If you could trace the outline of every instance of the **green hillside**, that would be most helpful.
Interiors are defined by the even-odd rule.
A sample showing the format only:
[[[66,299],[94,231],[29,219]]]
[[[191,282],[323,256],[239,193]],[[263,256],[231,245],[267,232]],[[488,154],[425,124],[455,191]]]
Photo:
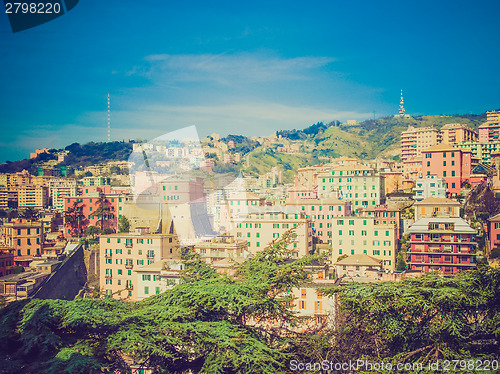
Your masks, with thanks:
[[[360,159],[399,159],[401,132],[407,129],[409,125],[416,127],[434,127],[438,129],[448,123],[460,123],[475,129],[486,120],[486,114],[480,115],[457,115],[449,116],[439,115],[404,118],[386,117],[373,120],[369,120],[350,126],[334,121],[329,124],[318,123],[303,130],[290,130],[277,132],[283,137],[282,143],[291,144],[299,144],[302,152],[297,154],[285,154],[263,149],[259,146],[250,152],[250,166],[243,171],[256,175],[268,172],[274,166],[278,166],[284,171],[285,181],[289,182],[293,180],[294,171],[298,167],[329,162],[329,159],[343,156],[348,157],[356,157]]]

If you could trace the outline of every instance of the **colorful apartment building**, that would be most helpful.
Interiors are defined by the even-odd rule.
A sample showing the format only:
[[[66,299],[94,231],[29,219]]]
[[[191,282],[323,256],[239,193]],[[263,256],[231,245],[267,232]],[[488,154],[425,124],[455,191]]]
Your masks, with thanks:
[[[12,208],[14,209],[18,207],[18,194],[17,190],[10,190],[7,188],[0,188],[0,209],[7,209]]]
[[[77,228],[71,226],[66,218],[64,222],[64,236],[70,236],[77,231],[77,234],[83,234],[88,226],[94,226],[101,227],[101,220],[102,222],[102,229],[109,228],[116,231],[118,218],[117,217],[119,196],[109,196],[103,195],[107,202],[103,204],[109,208],[109,212],[103,215],[96,214],[99,208],[101,196],[99,192],[85,196],[77,196],[64,199],[64,211],[67,212],[73,209],[75,202],[80,210],[82,217]]]
[[[479,136],[478,138],[480,143],[486,143],[499,140],[500,130],[500,111],[489,111],[485,114],[487,114],[487,118],[486,122],[479,126],[478,130]]]
[[[150,265],[158,261],[166,259],[180,259],[180,247],[176,235],[154,234],[149,234],[147,230],[138,230],[133,233],[126,233],[107,235],[101,235],[99,242],[100,272],[100,288],[107,297],[112,297],[118,299],[126,299],[132,301],[138,300],[137,273],[133,270],[146,265]]]
[[[431,218],[422,218],[415,222],[408,230],[410,237],[410,248],[407,253],[407,262],[410,270],[419,270],[425,273],[432,271],[440,271],[446,274],[455,274],[463,270],[475,269],[476,265],[476,261],[475,248],[476,244],[475,239],[476,231],[466,221],[459,217],[449,217],[442,216]]]
[[[201,259],[209,264],[228,258],[233,259],[245,259],[249,257],[248,244],[247,240],[237,239],[233,236],[225,235],[221,235],[198,243],[194,245],[194,251],[200,255]]]
[[[460,217],[461,205],[458,201],[450,199],[444,198],[434,197],[430,197],[420,201],[419,201],[414,204],[415,214],[415,220],[417,221],[422,218],[445,217]]]
[[[101,186],[110,185],[110,178],[108,177],[97,176],[93,176],[91,177],[84,177],[83,180],[83,185],[91,187],[92,186]]]
[[[417,179],[415,186],[413,190],[414,194],[414,201],[421,201],[429,197],[442,198],[446,198],[446,183],[444,179],[440,178],[435,175],[430,175],[423,178]]]
[[[423,150],[435,145],[441,142],[441,133],[437,129],[430,127],[419,128],[409,125],[407,130],[401,133],[401,159],[403,162],[411,159],[418,159],[421,155]]]
[[[452,196],[460,195],[463,182],[469,179],[471,172],[471,152],[463,149],[458,149],[446,144],[438,144],[423,151],[422,164],[423,176],[435,175],[446,180],[447,195]]]
[[[16,264],[23,266],[28,266],[34,256],[42,256],[43,232],[42,222],[33,222],[22,219],[18,219],[12,222],[7,222],[0,226],[0,240],[2,245],[14,249],[14,260]]]
[[[492,154],[500,150],[500,140],[495,140],[483,143],[469,141],[454,145],[457,148],[468,150],[471,152],[472,164],[474,165],[479,163],[488,164],[488,165],[492,163]]]
[[[49,191],[48,187],[42,186],[36,186],[29,185],[25,186],[21,186],[17,187],[18,197],[18,207],[39,207],[44,208],[49,205]]]
[[[395,270],[395,264],[397,248],[397,228],[396,224],[387,223],[387,224],[380,223],[380,217],[339,217],[332,220],[332,259],[335,263],[340,255],[349,255],[366,254],[384,262],[382,267],[387,270]]]
[[[157,261],[148,265],[137,267],[134,271],[136,274],[137,301],[139,301],[154,295],[162,293],[169,289],[170,289],[181,283],[182,274],[185,269],[185,265],[179,259],[175,260],[163,260]]]
[[[296,238],[288,245],[288,249],[293,257],[300,258],[312,253],[313,247],[313,235],[311,219],[306,217],[305,213],[291,207],[275,207],[250,208],[248,214],[244,220],[236,225],[230,234],[235,236],[237,240],[246,240],[248,244],[249,253],[255,253],[265,248],[271,243],[278,240],[282,237],[284,233],[291,230],[295,230]]]
[[[15,249],[7,247],[0,247],[0,277],[14,273],[15,266],[14,257],[14,253]]]
[[[409,182],[413,182],[422,177],[422,157],[421,155],[418,157],[414,157],[408,158],[402,162],[403,164],[403,185]]]
[[[50,198],[51,196],[51,204],[53,208],[59,211],[64,211],[65,205],[64,200],[69,197],[73,197],[77,196],[78,192],[77,187],[77,183],[76,179],[68,178],[51,178],[48,183]]]
[[[497,214],[489,219],[488,222],[488,234],[489,240],[490,250],[492,250],[500,247],[500,214]]]
[[[337,217],[351,216],[351,203],[347,201],[338,199],[333,197],[328,198],[312,199],[288,200],[285,205],[292,207],[301,212],[305,213],[306,217],[311,219],[311,224],[314,236],[318,238],[321,243],[325,243],[332,244],[332,218]]]
[[[353,212],[358,213],[362,208],[379,205],[385,201],[385,180],[383,175],[372,168],[362,165],[353,165],[351,166],[339,166],[327,171],[318,174],[318,193],[320,197],[325,197],[336,196],[341,199],[351,202]]]
[[[440,130],[441,134],[441,142],[447,144],[453,145],[464,142],[476,142],[478,139],[478,132],[469,127],[462,124],[457,123],[453,123],[444,125]]]
[[[374,207],[370,207],[363,209],[360,213],[360,217],[375,217],[375,225],[395,225],[396,229],[396,238],[398,241],[401,237],[402,232],[401,215],[401,211],[396,208],[390,208],[386,205],[382,205]]]

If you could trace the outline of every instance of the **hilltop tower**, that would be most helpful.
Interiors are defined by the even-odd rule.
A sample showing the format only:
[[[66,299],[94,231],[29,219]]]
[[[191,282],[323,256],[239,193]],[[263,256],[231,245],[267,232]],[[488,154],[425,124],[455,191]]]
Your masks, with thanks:
[[[410,115],[406,114],[405,113],[404,102],[402,88],[401,91],[401,95],[399,109],[399,114],[397,114],[393,117],[410,118]]]
[[[107,102],[107,110],[108,128],[108,136],[107,141],[110,142],[110,96],[108,91]]]
[[[399,115],[402,117],[404,117],[405,113],[404,104],[404,102],[402,90],[401,88],[401,96],[399,108]],[[108,104],[109,102],[109,95],[108,97]]]

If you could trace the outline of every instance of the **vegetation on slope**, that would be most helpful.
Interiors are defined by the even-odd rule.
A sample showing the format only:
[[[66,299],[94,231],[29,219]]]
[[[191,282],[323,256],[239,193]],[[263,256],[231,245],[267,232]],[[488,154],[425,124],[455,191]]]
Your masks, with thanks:
[[[500,270],[482,266],[478,270],[463,272],[454,277],[443,278],[436,274],[395,282],[360,284],[354,282],[323,290],[323,295],[335,295],[340,298],[335,324],[303,332],[294,332],[289,329],[301,320],[291,309],[287,289],[300,286],[309,279],[303,267],[313,258],[287,262],[286,242],[294,236],[285,237],[241,265],[236,278],[223,277],[194,256],[188,259],[184,282],[161,294],[136,303],[108,299],[42,300],[27,300],[15,302],[0,310],[0,367],[7,372],[31,372],[44,373],[63,372],[100,373],[104,371],[129,370],[132,363],[162,373],[294,373],[292,362],[347,362],[361,359],[375,362],[428,364],[437,360],[483,360],[482,371],[486,360],[498,359],[500,332]],[[264,322],[275,321],[272,329]],[[360,373],[374,372],[361,368]],[[265,323],[251,323],[256,319]]]

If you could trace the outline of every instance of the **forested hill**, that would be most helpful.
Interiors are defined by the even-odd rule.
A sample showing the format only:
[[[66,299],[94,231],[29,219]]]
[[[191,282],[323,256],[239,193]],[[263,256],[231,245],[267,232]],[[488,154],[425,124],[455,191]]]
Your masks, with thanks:
[[[134,141],[124,142],[92,142],[82,145],[78,143],[74,143],[66,147],[64,150],[68,151],[65,161],[57,165],[63,166],[63,165],[77,168],[80,166],[86,166],[114,160],[122,161],[127,160],[132,151]],[[56,153],[63,150],[52,149],[47,153],[43,153],[34,159],[26,159],[12,162],[8,160],[5,164],[0,164],[0,173],[11,173],[26,170],[35,175],[38,165],[50,160],[57,160]]]
[[[329,158],[344,156],[365,159],[373,159],[379,157],[391,159],[398,159],[401,132],[411,125],[418,127],[432,126],[439,128],[448,123],[461,123],[476,129],[482,123],[486,120],[486,115],[461,115],[445,116],[441,115],[421,116],[407,119],[387,117],[361,122],[354,125],[341,124],[338,120],[326,124],[319,122],[301,130],[281,130],[276,133],[282,138],[274,143],[273,147],[264,149],[258,141],[241,135],[229,135],[221,140],[226,141],[233,140],[237,146],[231,152],[239,152],[250,157],[250,166],[246,167],[243,163],[239,166],[245,167],[244,171],[254,174],[266,172],[273,166],[278,165],[291,176],[297,167],[313,164],[323,163]],[[123,142],[92,142],[82,145],[75,142],[64,149],[70,152],[62,165],[66,165],[74,168],[114,160],[127,160],[132,150],[134,141]],[[32,160],[28,159],[0,164],[0,173],[8,173],[26,170],[35,173],[38,165],[48,160],[56,158],[55,154],[60,150],[52,149],[49,154],[43,154]],[[296,154],[275,152],[278,146],[294,145],[300,148],[300,152]]]

